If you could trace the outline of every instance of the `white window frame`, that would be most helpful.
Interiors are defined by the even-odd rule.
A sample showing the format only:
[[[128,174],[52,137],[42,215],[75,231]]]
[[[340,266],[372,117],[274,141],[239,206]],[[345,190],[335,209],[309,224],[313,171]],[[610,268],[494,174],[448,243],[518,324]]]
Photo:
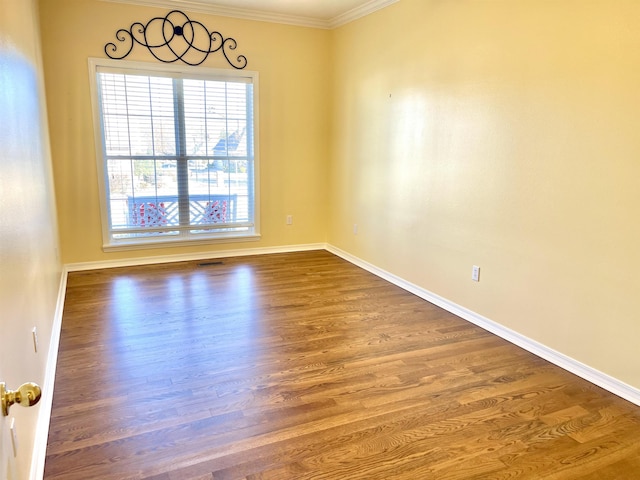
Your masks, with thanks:
[[[200,66],[194,67],[185,65],[163,64],[99,58],[89,58],[90,84],[98,176],[103,244],[103,251],[123,250],[155,247],[159,248],[172,246],[255,241],[260,239],[259,151],[258,144],[258,107],[259,103],[258,72],[252,71],[209,68]],[[129,74],[181,76],[192,79],[233,80],[241,80],[253,83],[253,190],[253,226],[246,231],[189,234],[163,237],[155,236],[128,238],[114,238],[109,211],[107,185],[107,171],[106,154],[98,85],[97,80],[98,72],[102,67],[110,72]]]

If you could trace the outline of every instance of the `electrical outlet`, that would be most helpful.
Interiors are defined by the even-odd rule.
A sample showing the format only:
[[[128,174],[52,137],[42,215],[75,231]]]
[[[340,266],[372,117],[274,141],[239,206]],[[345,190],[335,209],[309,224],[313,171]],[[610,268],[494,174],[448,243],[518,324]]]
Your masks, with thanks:
[[[286,220],[286,224],[288,225],[292,225],[293,223],[293,216],[291,215],[287,215]]]
[[[358,234],[358,226],[357,224],[353,224],[353,234],[356,235]]]
[[[474,264],[472,271],[472,280],[476,282],[479,282],[480,268],[479,266],[475,266]]]

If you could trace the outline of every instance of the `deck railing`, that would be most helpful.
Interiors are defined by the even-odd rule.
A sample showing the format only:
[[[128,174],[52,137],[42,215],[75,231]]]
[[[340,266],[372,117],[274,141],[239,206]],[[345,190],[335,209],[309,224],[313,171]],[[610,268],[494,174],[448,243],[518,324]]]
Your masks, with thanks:
[[[127,196],[127,226],[134,228],[148,227],[153,228],[176,226],[180,226],[179,197],[175,195],[160,195],[156,196]],[[235,223],[237,219],[237,195],[214,195],[202,194],[202,195],[189,195],[189,225],[194,226],[202,225]]]

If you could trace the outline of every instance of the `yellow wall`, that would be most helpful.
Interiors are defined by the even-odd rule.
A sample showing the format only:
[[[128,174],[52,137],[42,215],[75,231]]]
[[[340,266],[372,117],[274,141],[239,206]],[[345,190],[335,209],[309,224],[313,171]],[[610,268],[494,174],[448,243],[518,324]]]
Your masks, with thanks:
[[[15,389],[25,382],[34,381],[43,386],[62,267],[57,257],[57,236],[50,154],[48,141],[38,26],[37,2],[33,0],[0,0],[0,165],[2,170],[0,180],[0,382],[5,382],[8,388]],[[28,478],[40,405],[27,409],[17,406],[10,407],[9,417],[0,416],[0,478],[10,480]],[[18,436],[18,455],[14,458],[9,435],[10,420],[13,416]],[[34,326],[38,329],[39,343],[38,354],[34,350],[31,331]]]
[[[189,17],[238,40],[237,52],[247,56],[249,63],[247,69],[258,71],[260,76],[259,96],[261,223],[262,241],[254,242],[103,253],[102,248],[98,187],[87,61],[89,57],[105,57],[103,45],[114,40],[117,28],[127,28],[136,21],[145,23],[153,17],[166,15],[167,10],[91,0],[40,0],[46,84],[50,119],[53,157],[63,261],[67,263],[103,261],[124,258],[190,253],[243,248],[257,248],[326,242],[329,111],[328,93],[330,86],[329,35],[327,31],[191,13]],[[138,46],[128,58],[134,60],[156,62],[145,48]],[[213,55],[202,66],[230,68],[220,55]],[[294,215],[294,225],[286,226],[286,215]]]
[[[329,179],[332,203],[328,240],[333,245],[635,387],[640,389],[640,367],[637,356],[640,333],[640,112],[640,2],[633,0],[455,0],[402,0],[396,4],[333,32],[334,66],[334,92],[333,153]],[[477,284],[470,279],[473,264],[481,266],[481,281]],[[353,224],[358,223],[358,235],[353,235]]]

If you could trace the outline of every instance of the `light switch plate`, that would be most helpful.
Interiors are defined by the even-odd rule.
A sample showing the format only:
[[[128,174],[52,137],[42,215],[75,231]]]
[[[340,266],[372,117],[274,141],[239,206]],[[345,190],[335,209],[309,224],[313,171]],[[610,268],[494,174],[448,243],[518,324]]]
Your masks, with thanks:
[[[13,457],[17,457],[18,444],[17,433],[15,423],[15,417],[12,417],[10,423],[10,434],[13,451]]]

